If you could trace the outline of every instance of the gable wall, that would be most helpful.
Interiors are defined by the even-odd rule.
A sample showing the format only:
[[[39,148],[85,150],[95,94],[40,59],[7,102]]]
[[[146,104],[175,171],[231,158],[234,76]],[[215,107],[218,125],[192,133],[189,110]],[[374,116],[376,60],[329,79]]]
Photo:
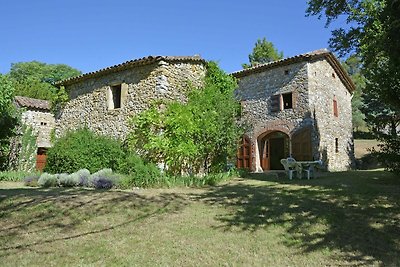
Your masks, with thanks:
[[[314,123],[315,134],[313,136],[313,143],[317,145],[317,150],[314,150],[314,158],[320,158],[327,163],[328,170],[333,171],[343,171],[348,169],[353,165],[354,159],[352,128],[351,94],[342,82],[330,64],[324,60],[319,60],[308,63],[308,67],[310,98],[310,109],[315,120]],[[335,117],[333,111],[333,100],[335,96],[338,104],[338,117]],[[338,138],[339,150],[340,151],[336,152],[335,138]]]
[[[149,107],[151,103],[157,100],[166,99],[185,101],[185,94],[190,88],[190,84],[195,87],[201,86],[205,75],[205,67],[200,63],[170,63],[162,61],[160,62],[114,73],[107,74],[97,78],[93,78],[65,87],[70,94],[70,100],[58,116],[57,121],[56,135],[59,136],[68,129],[74,129],[81,128],[85,126],[96,133],[123,139],[125,138],[128,132],[128,121],[130,117],[144,110]],[[123,88],[126,88],[127,92],[123,98],[123,103],[121,108],[108,111],[107,96],[110,86],[123,83]]]
[[[248,135],[256,137],[268,128],[273,128],[278,125],[284,132],[289,133],[293,131],[302,124],[310,123],[309,103],[308,98],[308,85],[307,64],[303,62],[287,66],[283,66],[257,73],[251,74],[247,76],[240,78],[239,83],[239,87],[236,93],[238,98],[241,102],[242,106],[242,121],[249,126]],[[271,96],[277,94],[287,93],[293,91],[294,103],[294,108],[271,113]],[[289,70],[289,74],[285,75],[285,70]]]
[[[37,136],[37,140],[36,143],[37,147],[50,147],[51,145],[50,139],[51,133],[54,128],[55,124],[55,120],[53,114],[49,112],[38,111],[32,110],[25,110],[22,114],[22,122],[28,126],[32,127],[33,134]],[[46,125],[41,125],[44,123]]]

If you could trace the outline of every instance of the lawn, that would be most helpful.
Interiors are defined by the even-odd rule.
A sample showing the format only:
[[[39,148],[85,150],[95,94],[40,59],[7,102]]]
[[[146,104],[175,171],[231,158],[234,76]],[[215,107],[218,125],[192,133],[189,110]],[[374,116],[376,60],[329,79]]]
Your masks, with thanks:
[[[139,189],[132,191],[104,191],[84,189],[56,189],[28,188],[17,182],[0,182],[0,266],[77,266],[81,265],[102,266],[253,266],[313,266],[368,265],[400,266],[400,178],[383,171],[355,171],[328,174],[313,180],[290,180],[264,175],[254,175],[245,179],[237,178],[214,187],[161,189]]]

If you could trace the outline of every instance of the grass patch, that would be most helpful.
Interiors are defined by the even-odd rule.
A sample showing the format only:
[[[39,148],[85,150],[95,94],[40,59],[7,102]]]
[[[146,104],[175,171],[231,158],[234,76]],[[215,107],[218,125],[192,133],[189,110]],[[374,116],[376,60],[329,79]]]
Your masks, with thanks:
[[[212,266],[225,265],[274,266],[400,265],[400,179],[392,174],[384,171],[353,171],[355,172],[332,173],[318,179],[306,180],[289,180],[274,176],[250,175],[246,179],[237,178],[213,187],[193,188],[152,189],[123,191],[113,190],[105,191],[71,188],[26,188],[20,183],[0,182],[0,263],[9,266],[71,265],[143,266],[172,265],[195,266],[201,265]]]
[[[29,176],[40,175],[40,173],[39,172],[35,172],[17,171],[3,171],[5,172],[0,172],[0,181],[15,181],[13,182],[19,181],[23,181],[24,179],[25,178]]]

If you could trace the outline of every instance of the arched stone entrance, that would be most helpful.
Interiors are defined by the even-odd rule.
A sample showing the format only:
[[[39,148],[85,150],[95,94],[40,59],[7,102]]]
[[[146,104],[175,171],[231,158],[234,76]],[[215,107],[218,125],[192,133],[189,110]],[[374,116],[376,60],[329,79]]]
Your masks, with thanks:
[[[281,158],[287,158],[290,154],[290,141],[289,137],[286,133],[279,131],[268,131],[258,136],[256,146],[257,146],[256,151],[258,155],[256,158],[256,171],[279,170],[284,169],[280,162]]]

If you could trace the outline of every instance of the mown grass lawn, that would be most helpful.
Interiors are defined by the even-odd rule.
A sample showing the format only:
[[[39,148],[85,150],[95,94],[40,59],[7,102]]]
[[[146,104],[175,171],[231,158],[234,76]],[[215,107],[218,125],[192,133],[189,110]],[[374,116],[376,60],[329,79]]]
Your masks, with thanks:
[[[383,171],[356,171],[329,174],[314,180],[290,180],[264,175],[254,175],[246,179],[238,178],[215,187],[200,188],[154,189],[127,191],[101,191],[77,189],[53,189],[27,188],[18,183],[0,182],[0,266],[77,266],[81,265],[104,266],[217,266],[313,266],[368,265],[400,266],[400,177]]]

